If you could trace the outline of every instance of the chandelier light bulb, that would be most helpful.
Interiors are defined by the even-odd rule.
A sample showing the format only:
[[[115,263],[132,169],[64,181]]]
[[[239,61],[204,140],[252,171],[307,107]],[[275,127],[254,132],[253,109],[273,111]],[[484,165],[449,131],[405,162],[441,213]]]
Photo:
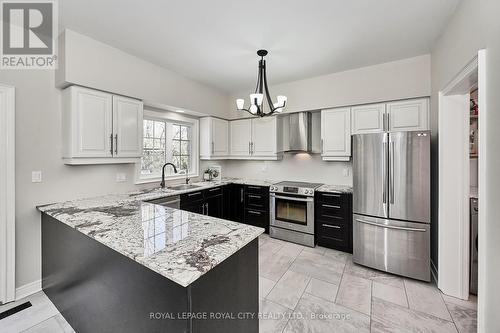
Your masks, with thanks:
[[[252,104],[250,107],[250,109],[249,109],[252,114],[256,114],[257,113],[257,109],[258,109],[256,105]]]
[[[278,95],[277,98],[278,104],[277,102],[278,106],[284,107],[285,106],[287,101],[287,97],[282,95]]]
[[[244,101],[245,103],[244,99],[237,99],[236,101],[237,109],[239,110],[243,110],[244,108]]]

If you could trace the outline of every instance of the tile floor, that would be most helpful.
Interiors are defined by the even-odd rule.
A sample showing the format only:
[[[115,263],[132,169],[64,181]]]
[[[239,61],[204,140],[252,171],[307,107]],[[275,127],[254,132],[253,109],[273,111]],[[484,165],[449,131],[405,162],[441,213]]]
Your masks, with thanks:
[[[364,332],[380,333],[385,332],[448,332],[463,333],[476,332],[476,307],[475,298],[465,301],[444,295],[433,285],[399,277],[366,268],[353,263],[349,254],[320,247],[313,249],[273,239],[264,234],[259,240],[259,292],[261,317],[260,324],[260,333],[277,332],[295,333]],[[59,333],[74,332],[43,292],[28,297],[33,306],[16,314],[0,320],[0,332],[36,332]],[[13,303],[0,306],[0,313],[25,301],[21,300]]]

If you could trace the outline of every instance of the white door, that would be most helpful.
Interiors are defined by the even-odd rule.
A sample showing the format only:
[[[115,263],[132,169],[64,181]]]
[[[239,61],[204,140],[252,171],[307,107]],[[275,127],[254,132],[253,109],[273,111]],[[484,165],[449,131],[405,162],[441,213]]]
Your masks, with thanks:
[[[321,110],[321,127],[322,149],[322,156],[324,160],[349,160],[351,155],[351,108],[336,108],[338,109]]]
[[[216,118],[212,118],[212,152],[211,156],[218,157],[225,156],[229,155],[229,128],[228,121]]]
[[[259,157],[276,156],[277,152],[277,118],[273,116],[273,117],[258,118],[252,120],[252,143],[251,150],[252,156]]]
[[[143,121],[143,105],[142,101],[137,100],[120,96],[113,96],[113,138],[114,156],[119,157],[142,157],[142,143]]]
[[[230,148],[231,156],[250,156],[250,148],[252,132],[251,126],[253,122],[249,119],[245,119],[243,120],[236,120],[230,122]]]
[[[387,106],[387,112],[389,119],[389,131],[404,131],[427,130],[429,129],[429,100],[425,98],[420,99],[396,102],[388,103]]]
[[[376,104],[357,106],[351,108],[352,126],[352,135],[356,134],[375,133],[383,132],[385,128],[384,124],[385,116],[385,111],[386,107],[384,103],[380,104]]]
[[[112,137],[112,95],[107,93],[79,87],[70,87],[71,99],[71,110],[64,110],[72,113],[73,129],[72,141],[73,143],[71,157],[112,157],[111,145]]]

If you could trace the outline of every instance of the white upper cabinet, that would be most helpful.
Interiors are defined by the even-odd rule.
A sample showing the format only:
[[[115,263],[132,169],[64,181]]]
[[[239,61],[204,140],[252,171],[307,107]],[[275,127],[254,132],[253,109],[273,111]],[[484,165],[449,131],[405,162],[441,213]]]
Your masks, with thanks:
[[[113,96],[113,121],[114,145],[114,155],[118,157],[131,157],[140,158],[142,154],[143,110],[143,102],[137,100],[120,96]]]
[[[244,119],[242,120],[235,120],[230,122],[230,155],[233,157],[250,157],[251,152],[252,130],[252,119]]]
[[[387,132],[429,130],[429,98],[421,98],[408,100],[392,102],[384,104],[378,104],[364,105],[352,107],[351,118],[351,128],[352,134],[359,134]]]
[[[143,106],[141,101],[118,96],[103,92],[76,86],[71,86],[63,91],[63,157],[66,164],[91,164],[114,163],[133,163],[138,161],[142,154],[142,126]]]
[[[259,157],[276,157],[277,153],[277,117],[273,116],[273,117],[258,118],[252,119],[252,130],[251,153],[252,157],[256,158]]]
[[[229,121],[211,117],[205,117],[200,119],[200,159],[218,159],[227,157],[229,154]]]
[[[322,159],[329,161],[349,161],[351,154],[351,108],[337,108],[335,109],[321,110],[321,130],[322,152]]]
[[[428,98],[423,98],[421,99],[393,102],[387,104],[388,124],[388,131],[410,131],[425,130],[429,129],[429,102]]]
[[[281,136],[281,124],[275,116],[270,117],[236,120],[229,121],[230,131],[230,153],[228,158],[233,159],[275,160],[281,158],[281,153],[282,149],[280,145],[282,141]]]
[[[352,123],[352,134],[356,134],[375,133],[384,131],[386,104],[371,104],[369,105],[364,105],[352,107],[351,111]]]

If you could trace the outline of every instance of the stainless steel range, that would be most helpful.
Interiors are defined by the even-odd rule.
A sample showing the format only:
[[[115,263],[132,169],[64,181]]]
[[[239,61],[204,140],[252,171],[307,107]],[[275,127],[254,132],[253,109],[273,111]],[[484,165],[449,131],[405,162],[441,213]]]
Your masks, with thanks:
[[[312,247],[314,247],[314,197],[315,189],[323,184],[317,183],[294,182],[285,181],[275,184],[270,187],[270,235],[271,237],[293,242]]]

